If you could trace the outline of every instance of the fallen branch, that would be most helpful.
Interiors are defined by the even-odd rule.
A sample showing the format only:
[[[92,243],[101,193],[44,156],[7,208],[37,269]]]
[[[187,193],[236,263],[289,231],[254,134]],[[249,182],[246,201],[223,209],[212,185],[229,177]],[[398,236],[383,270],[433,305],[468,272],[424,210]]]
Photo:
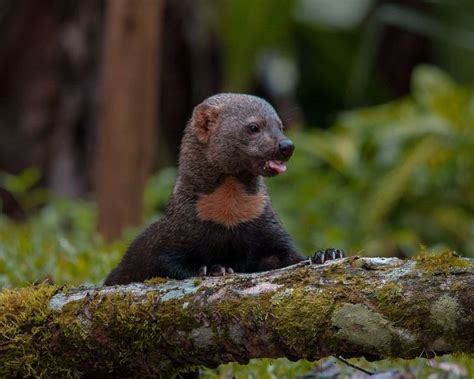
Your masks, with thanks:
[[[173,372],[199,365],[211,367],[230,361],[245,363],[250,359],[264,357],[314,360],[331,355],[346,357],[363,356],[374,359],[393,357],[409,359],[421,356],[429,357],[453,352],[474,353],[474,262],[445,253],[439,256],[427,256],[404,261],[393,258],[347,258],[317,266],[304,263],[283,269],[263,273],[178,281],[157,280],[153,283],[101,288],[61,288],[43,285],[15,290],[5,290],[0,293],[0,377],[77,375],[93,372],[111,372],[142,377],[157,376],[169,377]]]

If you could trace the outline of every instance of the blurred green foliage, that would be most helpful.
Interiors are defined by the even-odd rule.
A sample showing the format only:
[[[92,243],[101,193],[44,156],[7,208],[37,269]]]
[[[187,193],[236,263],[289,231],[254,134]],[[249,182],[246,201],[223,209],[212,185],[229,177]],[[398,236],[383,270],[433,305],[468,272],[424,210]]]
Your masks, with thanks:
[[[262,86],[274,94],[283,95],[277,90],[279,83],[294,75],[295,82],[283,91],[285,96],[295,98],[303,113],[306,121],[326,127],[332,123],[334,114],[344,107],[376,104],[390,100],[405,91],[406,70],[396,70],[396,66],[405,67],[414,57],[419,62],[428,61],[433,62],[463,83],[474,83],[474,73],[472,69],[474,61],[474,4],[471,0],[416,2],[378,2],[374,0],[364,0],[344,2],[321,0],[227,0],[218,3],[213,8],[219,42],[222,49],[224,90],[234,92],[252,92]],[[425,37],[429,52],[414,52],[422,46],[408,44],[406,52],[402,51],[396,62],[385,61],[384,44],[390,44],[392,29],[415,38]],[[273,63],[283,61],[291,67],[291,72],[275,70]],[[396,85],[388,80],[390,75],[401,83]]]
[[[28,168],[18,175],[14,175],[6,173],[0,172],[0,185],[6,190],[15,195],[15,199],[23,211],[27,213],[34,211],[39,206],[45,203],[48,199],[49,195],[46,189],[37,187],[36,185],[41,177],[41,173],[36,169],[32,168]]]
[[[421,66],[413,74],[412,95],[385,105],[342,113],[330,131],[297,132],[292,134],[297,149],[287,174],[268,180],[273,203],[299,246],[308,254],[321,247],[342,246],[352,253],[371,255],[413,254],[422,244],[434,250],[450,247],[465,255],[474,256],[474,90],[458,85],[435,67]],[[96,209],[91,201],[58,199],[35,186],[40,175],[32,169],[18,176],[0,174],[0,185],[12,193],[23,208],[32,214],[27,222],[18,223],[0,215],[0,287],[21,286],[50,277],[58,284],[100,283],[119,260],[138,229],[127,230],[121,240],[108,245],[96,233]],[[204,377],[271,378],[292,378],[309,370],[314,364],[306,362],[291,363],[285,360],[253,360],[247,367],[234,364],[221,366],[215,371],[206,369]],[[157,218],[164,210],[176,176],[176,168],[167,168],[152,177],[145,192],[145,211],[147,223]],[[440,371],[422,360],[408,362],[365,363],[364,367],[374,368],[401,367],[416,375]],[[459,357],[454,360],[472,372],[472,363],[468,358]]]
[[[36,281],[51,279],[60,284],[68,283],[77,285],[84,283],[100,284],[114,264],[118,262],[126,246],[126,241],[120,241],[107,246],[95,231],[95,208],[90,202],[82,201],[69,201],[58,199],[54,199],[24,223],[17,223],[5,217],[0,217],[0,287],[23,286]]]
[[[122,239],[110,244],[106,243],[96,231],[97,217],[95,203],[85,200],[68,200],[55,197],[43,189],[37,189],[35,186],[40,177],[34,169],[29,169],[16,176],[4,174],[0,175],[0,185],[14,194],[17,201],[28,211],[43,205],[40,209],[32,213],[27,222],[16,222],[0,214],[0,287],[24,286],[30,283],[50,279],[59,284],[100,284],[112,268],[116,266],[123,255],[129,243],[141,228],[130,228],[124,231]],[[172,189],[176,170],[172,168],[168,168],[151,178],[145,193],[145,211],[147,223],[151,223],[164,210]]]
[[[433,249],[452,248],[465,255],[474,255],[474,90],[456,84],[442,72],[433,67],[421,66],[414,72],[412,80],[412,95],[385,105],[342,113],[330,131],[292,134],[298,149],[290,164],[288,174],[268,181],[274,204],[299,245],[308,253],[322,247],[341,246],[353,253],[368,255],[412,255],[422,244]]]
[[[465,255],[474,256],[474,90],[456,84],[442,72],[433,67],[421,66],[413,74],[412,95],[388,104],[342,113],[331,130],[292,133],[297,149],[289,165],[288,174],[267,180],[273,203],[300,248],[308,254],[319,248],[334,246],[343,247],[353,254],[376,255],[413,254],[422,245],[434,250],[449,247]],[[57,283],[100,283],[113,266],[117,263],[137,229],[127,230],[122,240],[108,246],[95,232],[96,220],[95,205],[89,201],[69,201],[53,197],[23,224],[0,216],[0,286],[19,286],[51,276]],[[20,176],[0,175],[0,184],[11,192],[26,211],[34,210],[50,196],[35,185],[40,175],[33,170],[27,170]],[[151,178],[145,193],[146,223],[153,222],[165,208],[176,174],[176,168],[167,168]]]
[[[219,14],[224,63],[224,89],[233,92],[247,92],[251,86],[255,73],[255,62],[262,51],[275,48],[289,50],[291,40],[289,34],[293,17],[295,0],[261,0],[257,1],[249,0],[229,0],[219,4],[221,8]]]

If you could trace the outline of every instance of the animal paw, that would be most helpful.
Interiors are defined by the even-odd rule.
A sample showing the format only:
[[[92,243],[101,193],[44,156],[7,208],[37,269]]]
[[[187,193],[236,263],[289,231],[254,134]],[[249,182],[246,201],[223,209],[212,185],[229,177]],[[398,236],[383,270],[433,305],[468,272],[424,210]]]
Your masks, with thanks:
[[[340,258],[344,258],[346,255],[343,249],[327,248],[329,249],[319,250],[315,253],[311,259],[311,263],[318,264],[322,264],[329,260],[332,260]]]
[[[213,265],[208,270],[207,266],[201,266],[199,270],[199,276],[224,276],[227,274],[233,274],[234,270],[230,267],[226,267],[221,265]]]

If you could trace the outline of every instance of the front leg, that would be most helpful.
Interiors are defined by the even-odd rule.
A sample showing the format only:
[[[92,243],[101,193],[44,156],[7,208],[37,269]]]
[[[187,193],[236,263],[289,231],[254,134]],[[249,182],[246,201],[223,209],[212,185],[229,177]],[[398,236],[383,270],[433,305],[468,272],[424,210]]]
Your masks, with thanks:
[[[298,253],[291,251],[286,252],[281,252],[278,254],[270,255],[262,257],[258,260],[256,268],[252,271],[260,272],[263,271],[267,271],[290,266],[306,259]]]
[[[250,262],[244,271],[250,272],[261,271],[266,271],[274,269],[286,267],[309,259],[300,254],[297,250],[290,236],[284,228],[271,207],[268,207],[262,221],[267,226],[260,229],[260,236],[259,254],[255,261]],[[343,250],[337,249],[325,249],[327,250],[317,252],[310,260],[311,263],[321,264],[330,259],[342,258],[346,255]]]

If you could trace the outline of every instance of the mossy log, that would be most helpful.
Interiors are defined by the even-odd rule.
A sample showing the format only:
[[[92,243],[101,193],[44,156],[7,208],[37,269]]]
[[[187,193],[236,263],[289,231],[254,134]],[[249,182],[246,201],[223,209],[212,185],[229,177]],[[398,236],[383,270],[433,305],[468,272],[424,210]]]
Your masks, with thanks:
[[[43,285],[13,290],[3,290],[0,294],[0,377],[74,377],[93,372],[112,372],[119,377],[170,377],[176,371],[201,365],[211,367],[230,361],[245,363],[250,359],[264,357],[316,360],[331,355],[349,357],[364,356],[376,359],[396,357],[405,359],[459,352],[474,354],[474,262],[446,253],[438,256],[425,256],[405,261],[394,258],[348,258],[313,266],[307,262],[270,272],[178,281],[155,280],[145,284],[98,288],[65,288]]]

